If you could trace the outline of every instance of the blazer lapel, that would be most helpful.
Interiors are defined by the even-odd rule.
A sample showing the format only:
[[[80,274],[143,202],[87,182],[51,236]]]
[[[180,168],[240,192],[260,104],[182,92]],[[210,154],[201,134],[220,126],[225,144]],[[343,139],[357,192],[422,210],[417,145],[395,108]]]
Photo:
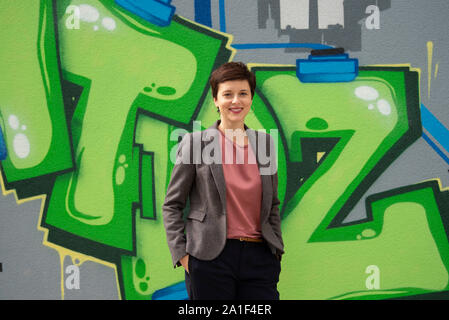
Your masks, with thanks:
[[[222,166],[223,165],[214,163],[210,165],[210,168],[212,172],[212,175],[214,179],[218,190],[222,205],[222,214],[226,214],[226,189],[224,175],[222,167]]]
[[[217,158],[220,159],[220,163],[214,163],[210,164],[210,168],[221,200],[222,206],[222,214],[226,214],[226,186],[225,181],[224,174],[221,162],[222,156],[221,152],[221,148],[217,147],[213,151],[217,150],[218,154]],[[213,132],[211,140],[204,142],[203,147],[212,142],[216,139],[220,139],[219,135],[214,133],[218,133],[218,126],[221,120],[218,120],[211,126],[206,130],[215,129],[217,132]],[[215,141],[215,142],[219,147],[219,142]]]

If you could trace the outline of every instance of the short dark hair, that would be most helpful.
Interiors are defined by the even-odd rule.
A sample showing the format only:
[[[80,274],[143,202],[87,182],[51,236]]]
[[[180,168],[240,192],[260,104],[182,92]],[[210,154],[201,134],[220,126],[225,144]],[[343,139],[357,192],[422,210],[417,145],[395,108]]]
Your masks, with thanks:
[[[249,84],[251,92],[251,98],[253,98],[256,85],[256,79],[254,73],[251,72],[244,63],[240,62],[227,62],[212,72],[210,79],[210,83],[212,91],[213,98],[217,98],[218,88],[220,83],[233,80],[247,80]]]

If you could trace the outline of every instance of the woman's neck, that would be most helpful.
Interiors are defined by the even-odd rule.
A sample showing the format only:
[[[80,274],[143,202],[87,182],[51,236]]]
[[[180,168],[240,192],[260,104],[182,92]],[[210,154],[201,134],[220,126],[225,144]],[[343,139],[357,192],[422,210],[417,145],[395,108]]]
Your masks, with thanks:
[[[248,144],[248,140],[247,137],[243,123],[241,125],[233,126],[229,126],[223,125],[223,122],[220,122],[219,126],[218,124],[218,129],[227,137],[232,141],[237,144],[241,146],[244,146]]]
[[[227,123],[222,121],[224,120],[221,120],[219,125],[218,128],[223,132],[225,132],[225,130],[231,130],[236,131],[240,130],[243,132],[245,131],[244,124],[243,122],[233,123]]]

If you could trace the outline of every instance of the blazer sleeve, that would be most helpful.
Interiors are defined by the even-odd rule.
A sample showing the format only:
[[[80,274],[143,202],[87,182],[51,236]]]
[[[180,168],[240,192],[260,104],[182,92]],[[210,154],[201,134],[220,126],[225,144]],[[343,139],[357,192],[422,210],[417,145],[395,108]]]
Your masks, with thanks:
[[[282,246],[282,251],[278,251],[277,254],[280,257],[284,252],[283,247],[284,249],[284,245],[282,237],[281,226],[280,210],[279,209],[280,201],[278,197],[278,176],[277,171],[272,175],[273,191],[272,206],[269,217],[269,220],[274,232]]]
[[[167,190],[164,203],[162,207],[162,212],[167,241],[172,258],[174,267],[181,266],[179,260],[186,255],[186,247],[185,222],[183,218],[183,210],[186,206],[186,202],[195,178],[195,167],[191,160],[192,151],[191,133],[186,133],[183,138],[177,149],[176,162],[173,169]]]
[[[274,232],[282,246],[282,251],[278,251],[276,254],[281,258],[281,256],[284,252],[284,245],[282,237],[281,226],[280,210],[279,209],[280,201],[278,197],[278,179],[277,160],[276,156],[277,154],[276,150],[277,147],[274,142],[272,137],[268,134],[270,143],[269,149],[270,151],[270,158],[271,164],[276,168],[271,176],[272,178],[273,193],[272,200],[272,205],[269,217],[269,220]]]

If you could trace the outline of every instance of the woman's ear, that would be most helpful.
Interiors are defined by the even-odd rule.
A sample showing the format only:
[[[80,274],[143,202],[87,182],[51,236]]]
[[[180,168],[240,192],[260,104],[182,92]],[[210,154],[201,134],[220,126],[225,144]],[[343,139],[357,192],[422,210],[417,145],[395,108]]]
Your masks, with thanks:
[[[220,112],[219,107],[217,103],[217,98],[214,97],[214,99],[213,97],[214,103],[217,109],[217,112]]]

